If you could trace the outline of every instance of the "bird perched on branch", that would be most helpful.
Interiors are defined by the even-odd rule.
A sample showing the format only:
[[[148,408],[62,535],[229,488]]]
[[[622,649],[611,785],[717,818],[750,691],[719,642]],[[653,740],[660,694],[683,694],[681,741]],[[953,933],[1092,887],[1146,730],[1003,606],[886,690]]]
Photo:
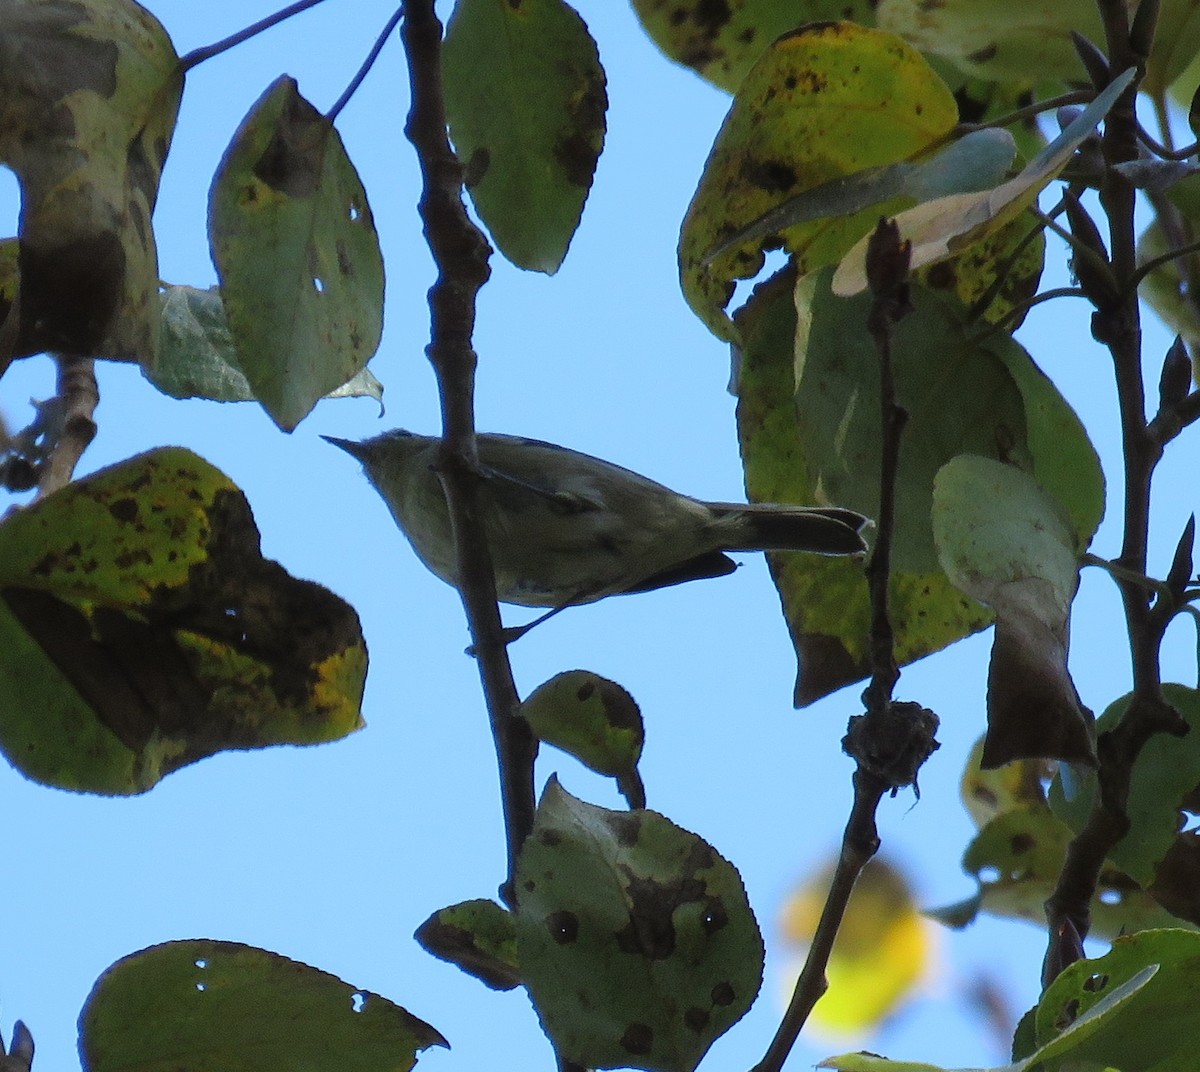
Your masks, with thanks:
[[[837,508],[707,502],[685,496],[628,469],[558,445],[509,435],[479,434],[477,440],[481,475],[479,506],[493,564],[498,599],[507,603],[558,610],[615,594],[632,593],[730,573],[737,565],[723,552],[769,550],[800,551],[829,555],[850,555],[866,550],[862,532],[870,520],[855,511]],[[395,429],[361,442],[323,436],[358,460],[423,563],[442,580],[455,585],[455,550],[443,488],[434,470],[439,439]]]

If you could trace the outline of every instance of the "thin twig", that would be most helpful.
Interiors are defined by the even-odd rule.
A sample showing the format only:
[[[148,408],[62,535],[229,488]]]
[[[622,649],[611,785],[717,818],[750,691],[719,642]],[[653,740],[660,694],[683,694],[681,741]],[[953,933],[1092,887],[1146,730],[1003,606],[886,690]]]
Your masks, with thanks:
[[[1181,161],[1195,155],[1200,148],[1200,143],[1194,142],[1178,150],[1172,149],[1157,140],[1139,124],[1138,129],[1139,138],[1144,145],[1160,158],[1173,161]]]
[[[479,670],[497,755],[509,864],[500,895],[511,907],[515,902],[514,879],[518,852],[532,829],[534,813],[533,762],[538,748],[524,721],[517,716],[519,702],[502,629],[489,550],[475,504],[479,475],[474,423],[473,397],[476,356],[472,347],[476,295],[488,277],[490,248],[464,207],[461,169],[447,138],[441,75],[441,24],[434,12],[434,0],[406,0],[401,34],[409,69],[411,105],[405,132],[417,152],[424,186],[418,207],[427,240],[439,274],[429,293],[431,340],[427,353],[438,379],[444,429],[439,467],[456,542],[456,574]]]
[[[41,474],[38,487],[38,497],[44,497],[68,485],[82,455],[95,436],[97,429],[93,414],[99,401],[99,395],[93,358],[74,354],[54,354],[57,370],[57,396],[61,404],[62,424],[59,436],[51,451]]]
[[[323,2],[323,0],[296,0],[296,2],[217,42],[195,49],[179,59],[180,69],[185,72],[206,61],[281,23],[286,20]]]
[[[1178,259],[1200,251],[1200,240],[1196,240],[1169,251],[1159,256],[1144,262],[1131,276],[1126,288],[1134,291],[1148,275],[1159,267]]]
[[[338,115],[355,93],[373,66],[381,52],[388,38],[395,29],[404,13],[404,6],[400,5],[392,15],[377,38],[364,61],[342,94],[326,114],[325,118],[331,123],[335,122]]]
[[[1031,104],[984,123],[959,124],[957,132],[972,132],[978,130],[1001,127],[1006,127],[1025,120],[1038,117],[1048,111],[1066,106],[1089,103],[1096,96],[1093,90],[1077,90]]]
[[[854,802],[845,829],[839,858],[810,948],[787,1009],[764,1056],[754,1067],[753,1072],[779,1072],[791,1051],[812,1009],[828,987],[825,971],[855,884],[863,869],[875,854],[879,844],[874,817],[879,803],[890,787],[884,779],[859,769],[854,776]]]
[[[1064,297],[1087,298],[1086,294],[1080,287],[1058,287],[1042,292],[1014,306],[994,323],[989,323],[986,327],[973,337],[972,342],[978,343],[1004,328],[1006,324],[1044,302]]]
[[[899,674],[894,655],[894,635],[887,607],[900,440],[908,415],[897,402],[891,343],[896,323],[910,311],[908,280],[911,244],[900,242],[895,220],[881,222],[868,245],[867,272],[874,300],[867,324],[880,354],[881,484],[877,534],[867,572],[872,610],[870,637],[872,676],[863,697],[867,712],[852,719],[842,747],[855,759],[854,800],[844,833],[838,862],[806,960],[785,1013],[768,1048],[753,1072],[780,1072],[814,1006],[827,989],[826,967],[856,882],[880,845],[874,816],[884,794],[915,782],[917,768],[937,746],[933,739],[937,718],[914,703],[895,703],[891,695]]]

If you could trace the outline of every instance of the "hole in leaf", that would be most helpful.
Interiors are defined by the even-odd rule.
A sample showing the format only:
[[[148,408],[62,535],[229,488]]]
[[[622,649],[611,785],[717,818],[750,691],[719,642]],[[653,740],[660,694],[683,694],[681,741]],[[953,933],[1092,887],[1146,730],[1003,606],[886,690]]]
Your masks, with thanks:
[[[203,969],[207,967],[208,963],[206,959],[200,958],[202,959],[198,959],[194,962],[196,967]]]
[[[981,868],[977,874],[977,876],[980,882],[989,885],[998,882],[1002,876],[1000,869],[992,865],[988,865]]]
[[[1119,905],[1123,899],[1123,894],[1119,890],[1108,888],[1100,891],[1099,895],[1099,899],[1103,904],[1110,905]]]
[[[351,221],[357,221],[361,215],[359,208],[352,203],[349,207],[349,211],[348,216]]]
[[[353,1012],[360,1013],[364,1011],[367,1005],[368,999],[368,995],[361,991],[357,991],[351,997],[351,1007]]]
[[[322,279],[319,277],[314,276],[312,280],[313,286],[317,293],[324,293],[325,289],[325,285]]]
[[[199,992],[204,992],[207,988],[206,984],[202,982],[195,983],[195,989]]]
[[[21,187],[15,173],[6,167],[0,165],[0,222],[0,239],[17,236],[21,203]]]

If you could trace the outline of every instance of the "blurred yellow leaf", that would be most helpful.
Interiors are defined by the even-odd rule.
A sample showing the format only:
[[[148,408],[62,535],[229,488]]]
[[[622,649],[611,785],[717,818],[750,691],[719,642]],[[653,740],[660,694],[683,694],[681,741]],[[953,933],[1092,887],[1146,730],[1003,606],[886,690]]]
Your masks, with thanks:
[[[876,860],[865,869],[852,895],[826,971],[830,989],[814,1008],[810,1024],[821,1031],[838,1034],[859,1033],[875,1028],[909,998],[930,967],[934,950],[934,925],[920,913],[905,877],[892,865]],[[794,944],[808,946],[826,897],[832,872],[832,865],[791,896],[783,909],[782,929],[786,939]]]

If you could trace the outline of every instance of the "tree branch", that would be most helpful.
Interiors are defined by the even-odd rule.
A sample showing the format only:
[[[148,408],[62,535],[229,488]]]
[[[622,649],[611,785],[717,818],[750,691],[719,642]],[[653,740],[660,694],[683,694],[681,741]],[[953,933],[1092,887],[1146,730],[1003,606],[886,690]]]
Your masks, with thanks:
[[[405,132],[417,152],[424,184],[418,208],[439,276],[429,292],[432,337],[426,352],[436,373],[441,398],[443,437],[438,466],[456,539],[458,584],[478,664],[498,760],[508,854],[508,871],[500,893],[509,906],[515,903],[514,877],[518,852],[532,828],[534,811],[533,763],[538,745],[518,715],[519,699],[507,655],[496,594],[491,558],[477,507],[478,463],[474,423],[473,396],[476,356],[472,346],[476,295],[489,275],[490,246],[469,218],[463,205],[461,167],[448,142],[441,77],[441,24],[434,12],[434,0],[405,0],[401,34],[409,67],[411,106]]]

